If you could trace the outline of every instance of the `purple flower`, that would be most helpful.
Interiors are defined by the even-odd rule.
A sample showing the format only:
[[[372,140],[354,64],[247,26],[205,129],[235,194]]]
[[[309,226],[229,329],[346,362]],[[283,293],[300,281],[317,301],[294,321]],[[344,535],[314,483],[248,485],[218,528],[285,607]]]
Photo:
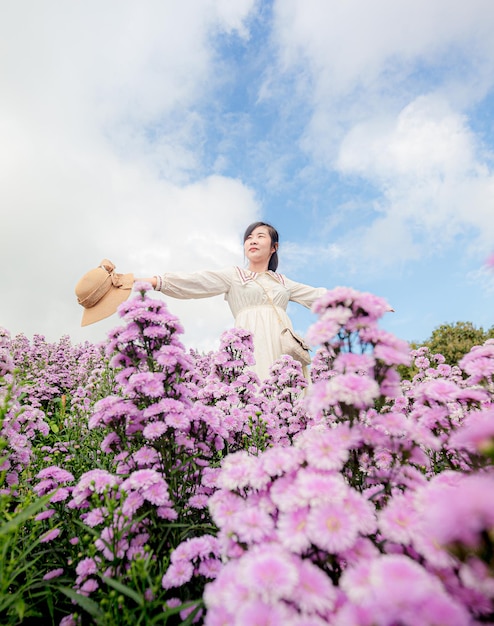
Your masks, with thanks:
[[[90,576],[96,574],[98,570],[98,566],[96,562],[93,558],[87,557],[79,562],[76,568],[76,573],[80,578],[85,579]]]
[[[320,548],[334,554],[344,550],[347,550],[353,546],[358,536],[358,531],[357,520],[340,504],[325,502],[327,503],[312,507],[309,513],[307,521],[307,533],[311,543]]]
[[[163,434],[167,432],[169,426],[164,422],[153,422],[146,425],[143,430],[143,435],[147,440],[152,441],[160,438]]]
[[[194,572],[194,567],[189,561],[183,560],[171,563],[162,579],[162,587],[165,589],[169,589],[175,587],[179,587],[190,581]]]
[[[141,491],[143,498],[152,504],[159,506],[165,505],[171,503],[169,497],[168,490],[168,486],[166,482],[162,480],[151,485],[145,489]]]
[[[57,466],[51,466],[42,470],[37,474],[37,478],[41,480],[44,479],[51,478],[58,483],[70,482],[74,480],[74,476],[69,472]]]
[[[490,407],[478,412],[473,412],[469,413],[463,424],[450,438],[449,442],[452,447],[463,448],[475,452],[491,451],[494,444],[494,407]]]
[[[163,384],[165,376],[159,372],[138,372],[130,376],[127,384],[127,388],[130,393],[133,391],[139,394],[154,398],[155,396],[157,398],[162,396],[164,392]]]
[[[83,595],[88,595],[98,589],[99,585],[99,584],[95,579],[89,578],[91,579],[86,580],[79,589],[79,592]]]
[[[48,509],[36,515],[34,519],[37,521],[40,521],[51,518],[56,512],[55,509]]]
[[[60,528],[54,528],[44,533],[39,539],[40,543],[45,543],[49,542],[53,540],[59,536],[61,531]]]
[[[446,547],[458,542],[470,548],[475,548],[481,545],[483,532],[489,532],[494,526],[494,503],[492,499],[485,496],[494,490],[494,476],[487,474],[475,474],[469,475],[462,474],[453,477],[455,481],[447,482],[440,476],[436,478],[425,487],[421,496],[422,509],[421,514],[422,525],[421,529],[424,534],[434,538],[438,544]]]
[[[357,374],[351,373],[336,376],[327,381],[322,381],[314,385],[311,399],[311,403],[314,408],[323,408],[340,403],[358,408],[366,408],[372,406],[375,400],[380,394],[379,386],[377,382],[371,378]]]
[[[54,579],[59,577],[64,573],[64,569],[62,568],[56,568],[58,569],[51,570],[48,572],[43,576],[43,580],[47,580],[46,581]]]
[[[354,437],[351,432],[350,427],[346,424],[338,424],[334,428],[320,427],[315,427],[306,430],[296,439],[296,445],[304,451],[308,465],[321,470],[339,470],[349,458],[349,449],[354,442]]]
[[[433,626],[440,623],[446,626],[458,626],[471,623],[466,610],[452,597],[447,594],[440,580],[430,573],[418,563],[404,555],[383,555],[378,558],[363,561],[359,564],[344,571],[339,584],[353,606],[345,605],[336,620],[337,625],[348,623],[369,626],[374,623],[391,625],[395,623],[414,624]]]

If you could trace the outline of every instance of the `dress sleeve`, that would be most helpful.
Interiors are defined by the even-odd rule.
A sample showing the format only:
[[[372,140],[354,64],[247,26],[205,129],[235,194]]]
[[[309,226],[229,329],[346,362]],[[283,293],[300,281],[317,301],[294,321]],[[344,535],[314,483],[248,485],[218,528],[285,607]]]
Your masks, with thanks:
[[[179,299],[194,299],[205,298],[227,293],[230,289],[232,282],[233,272],[233,268],[215,271],[203,271],[192,273],[170,272],[161,275],[162,283],[160,291],[164,294]]]
[[[315,301],[327,292],[327,289],[323,287],[314,287],[300,283],[295,282],[285,277],[285,283],[290,293],[290,300],[306,307],[310,309]]]

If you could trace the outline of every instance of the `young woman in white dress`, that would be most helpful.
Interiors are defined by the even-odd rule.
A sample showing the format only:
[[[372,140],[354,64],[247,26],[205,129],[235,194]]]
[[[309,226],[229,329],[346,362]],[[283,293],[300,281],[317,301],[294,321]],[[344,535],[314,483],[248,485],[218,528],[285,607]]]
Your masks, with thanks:
[[[148,278],[134,279],[150,283],[154,289],[168,296],[180,299],[198,299],[223,294],[233,314],[236,327],[251,331],[253,335],[255,364],[253,369],[262,381],[268,377],[270,367],[282,354],[280,334],[283,327],[293,327],[286,311],[289,300],[310,308],[316,299],[326,292],[326,288],[316,288],[293,281],[281,274],[277,273],[279,237],[275,227],[263,222],[255,222],[246,229],[244,236],[244,251],[248,264],[247,269],[232,267],[220,270],[202,271],[191,273],[166,273]]]

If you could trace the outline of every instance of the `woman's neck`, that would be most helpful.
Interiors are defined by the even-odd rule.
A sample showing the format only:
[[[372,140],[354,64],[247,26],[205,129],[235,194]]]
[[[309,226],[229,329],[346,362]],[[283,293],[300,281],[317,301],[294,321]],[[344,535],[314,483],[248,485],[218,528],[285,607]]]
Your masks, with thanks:
[[[248,268],[250,272],[257,273],[262,273],[268,271],[268,265],[266,264],[262,264],[250,263]]]

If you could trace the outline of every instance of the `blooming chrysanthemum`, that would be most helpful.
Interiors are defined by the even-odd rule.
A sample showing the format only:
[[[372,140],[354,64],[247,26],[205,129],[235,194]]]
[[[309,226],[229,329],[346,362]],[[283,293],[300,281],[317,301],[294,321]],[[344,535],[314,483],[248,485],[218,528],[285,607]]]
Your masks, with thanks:
[[[302,554],[310,547],[311,541],[307,533],[307,523],[309,511],[309,507],[305,507],[284,512],[280,512],[276,526],[278,539],[285,548],[295,553]]]
[[[240,542],[251,543],[259,542],[269,536],[274,527],[274,523],[272,517],[265,511],[257,507],[247,506],[234,517],[233,526]]]
[[[191,562],[186,560],[180,560],[171,563],[164,575],[162,579],[162,587],[165,589],[169,589],[173,587],[179,587],[190,581],[194,572],[194,568]]]
[[[295,587],[299,580],[298,571],[289,553],[275,544],[267,543],[258,548],[253,548],[240,559],[238,574],[247,586],[252,594],[268,603],[272,603],[280,599],[290,599]]]
[[[396,495],[391,499],[386,507],[379,512],[379,519],[378,523],[381,533],[385,538],[395,542],[407,545],[411,543],[418,520],[418,517],[412,499],[404,495]]]
[[[312,543],[316,546],[333,554],[349,549],[355,542],[358,536],[358,527],[355,519],[340,503],[336,504],[330,501],[312,508],[309,513],[307,523],[307,533]]]
[[[296,441],[296,446],[300,447],[304,452],[309,466],[323,470],[339,470],[348,459],[349,453],[349,449],[353,441],[350,427],[346,424],[337,424],[334,428],[320,427],[314,427],[303,431]]]
[[[326,382],[318,383],[324,386],[323,405],[331,405],[342,404],[362,409],[372,406],[376,398],[380,395],[380,391],[378,383],[373,379],[367,376],[352,373],[337,375]]]
[[[293,592],[292,599],[303,613],[308,614],[317,613],[324,614],[333,609],[336,601],[336,590],[330,578],[320,569],[308,559],[297,559],[295,561],[298,571],[298,583]]]

